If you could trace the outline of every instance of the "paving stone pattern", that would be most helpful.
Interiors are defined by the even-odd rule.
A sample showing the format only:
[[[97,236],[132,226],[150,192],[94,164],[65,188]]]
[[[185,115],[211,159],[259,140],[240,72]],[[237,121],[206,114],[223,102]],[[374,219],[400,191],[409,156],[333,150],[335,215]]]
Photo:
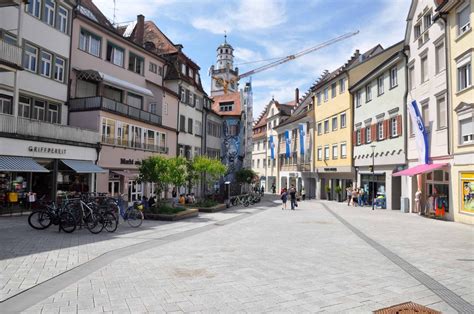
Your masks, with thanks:
[[[52,295],[45,295],[44,300],[24,311],[29,313],[162,312],[331,312],[369,313],[373,310],[409,301],[415,302],[446,313],[456,313],[456,309],[444,301],[428,287],[412,276],[355,233],[324,207],[319,201],[301,202],[297,211],[281,210],[278,206],[230,223],[213,223],[214,227],[189,237],[183,237],[138,253],[117,259]],[[383,210],[372,211],[368,208],[354,208],[328,202],[324,204],[360,232],[423,272],[472,305],[474,296],[473,267],[473,227],[465,225],[432,220],[409,214]],[[159,237],[160,227],[147,232],[146,237]],[[169,232],[182,232],[178,229]]]

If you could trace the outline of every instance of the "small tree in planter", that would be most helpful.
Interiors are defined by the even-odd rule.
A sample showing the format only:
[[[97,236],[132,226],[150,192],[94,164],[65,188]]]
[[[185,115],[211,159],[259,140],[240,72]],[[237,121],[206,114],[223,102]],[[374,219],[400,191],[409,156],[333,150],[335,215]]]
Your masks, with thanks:
[[[238,183],[245,184],[251,184],[255,177],[257,176],[255,172],[251,169],[249,169],[243,168],[236,172],[236,180]]]
[[[177,188],[178,188],[186,184],[188,177],[188,168],[187,164],[188,162],[182,155],[177,157],[171,158],[168,161],[168,169],[166,177],[167,182],[171,183]]]
[[[169,182],[169,176],[168,178],[169,168],[169,163],[168,159],[161,156],[151,156],[143,160],[139,168],[139,175],[138,182],[148,182],[156,184],[156,188],[157,200],[160,200],[161,193]]]
[[[210,158],[206,156],[198,156],[194,158],[192,165],[193,179],[198,180],[202,177],[202,181],[204,188],[204,194],[206,194],[207,190],[209,184],[215,182],[222,176],[227,172],[227,168],[220,160]]]
[[[337,197],[337,201],[340,202],[342,201],[342,196],[341,191],[342,193],[342,187],[338,185],[335,188],[336,195]]]
[[[325,188],[327,195],[327,200],[330,200],[331,198],[330,193],[331,195],[331,189],[329,185],[326,185]]]

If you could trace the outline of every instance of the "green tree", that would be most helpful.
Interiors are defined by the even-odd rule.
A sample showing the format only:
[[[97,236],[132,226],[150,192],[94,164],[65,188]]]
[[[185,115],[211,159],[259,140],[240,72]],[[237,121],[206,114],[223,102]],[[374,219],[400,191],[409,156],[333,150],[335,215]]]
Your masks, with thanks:
[[[249,184],[253,182],[257,176],[257,174],[251,169],[243,168],[236,172],[236,178],[237,182],[241,183],[245,183]]]
[[[138,182],[146,182],[155,183],[157,191],[156,193],[159,200],[161,193],[169,182],[169,176],[168,178],[169,168],[169,160],[161,156],[151,156],[143,160],[139,168],[139,175]]]
[[[198,156],[193,159],[192,163],[191,172],[192,172],[191,179],[194,183],[198,182],[202,179],[204,190],[205,194],[209,184],[216,182],[219,178],[225,174],[228,168],[219,160],[210,158],[206,156]]]
[[[169,160],[169,164],[167,176],[167,181],[172,184],[177,188],[181,187],[187,182],[188,174],[188,169],[187,165],[188,161],[182,156],[171,158]]]

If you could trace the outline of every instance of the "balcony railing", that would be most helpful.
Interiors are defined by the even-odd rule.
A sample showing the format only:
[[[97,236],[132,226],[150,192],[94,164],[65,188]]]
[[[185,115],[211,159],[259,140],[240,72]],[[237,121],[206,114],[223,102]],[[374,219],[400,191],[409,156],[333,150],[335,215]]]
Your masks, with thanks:
[[[107,111],[131,118],[137,120],[156,125],[161,126],[162,124],[162,117],[158,115],[118,102],[108,98],[99,96],[94,97],[80,98],[71,99],[69,102],[69,111],[72,112],[80,111],[103,110]]]
[[[21,48],[15,45],[8,43],[3,40],[0,39],[0,61],[5,63],[8,65],[12,65],[16,67],[21,68],[22,50]]]
[[[128,140],[124,140],[119,138],[114,138],[102,136],[101,141],[102,143],[115,146],[127,148],[146,150],[163,154],[168,154],[169,150],[169,148],[164,146],[160,146],[146,143],[142,143],[134,142]]]
[[[0,133],[5,133],[16,134],[26,136],[33,138],[38,138],[38,137],[57,140],[60,141],[67,141],[94,144],[100,143],[100,133],[75,127],[64,125],[53,124],[40,121],[22,118],[21,117],[17,118],[16,129],[15,126],[15,117],[4,114],[0,114]]]

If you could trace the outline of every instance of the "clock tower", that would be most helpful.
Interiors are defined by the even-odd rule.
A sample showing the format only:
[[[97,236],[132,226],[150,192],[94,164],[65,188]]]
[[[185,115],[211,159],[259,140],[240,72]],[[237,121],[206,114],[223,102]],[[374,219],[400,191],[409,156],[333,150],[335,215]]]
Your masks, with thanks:
[[[234,58],[233,53],[234,49],[231,45],[227,43],[227,34],[224,37],[224,43],[218,46],[217,51],[217,59],[216,64],[211,66],[210,70],[211,80],[211,97],[221,95],[227,93],[232,93],[238,91],[238,68],[233,69],[233,60]]]

